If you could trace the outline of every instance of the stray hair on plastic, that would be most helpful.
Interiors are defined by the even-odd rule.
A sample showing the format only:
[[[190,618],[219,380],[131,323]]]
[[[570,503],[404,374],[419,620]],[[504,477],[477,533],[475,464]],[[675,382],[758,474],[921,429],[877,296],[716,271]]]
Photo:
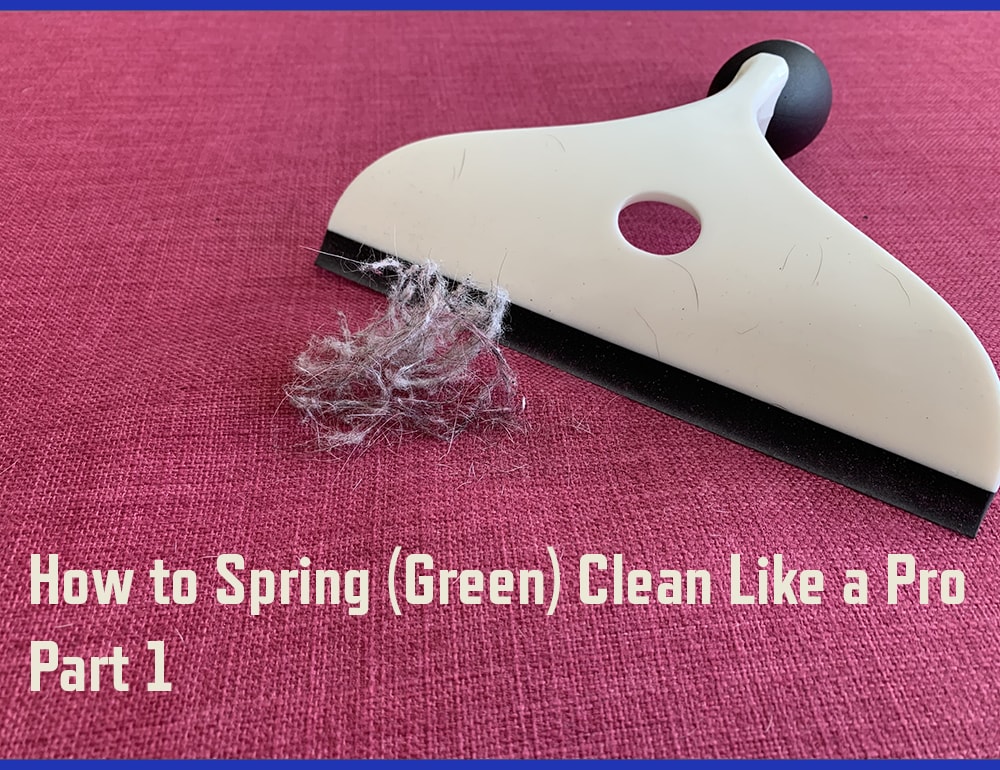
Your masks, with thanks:
[[[509,299],[506,292],[497,286],[485,292],[467,283],[449,281],[433,263],[411,265],[391,258],[359,267],[376,275],[391,276],[387,311],[361,330],[352,333],[342,312],[340,335],[314,336],[295,362],[296,378],[286,389],[287,398],[302,414],[303,422],[312,429],[320,450],[364,447],[379,439],[399,439],[409,434],[425,435],[450,442],[466,429],[514,428],[525,401],[518,397],[516,379],[498,344]]]

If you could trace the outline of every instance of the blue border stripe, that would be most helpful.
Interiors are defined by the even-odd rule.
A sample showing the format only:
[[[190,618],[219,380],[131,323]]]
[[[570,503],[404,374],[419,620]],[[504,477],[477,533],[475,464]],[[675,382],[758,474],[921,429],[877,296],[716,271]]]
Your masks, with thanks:
[[[961,0],[946,6],[939,0],[820,0],[712,0],[625,0],[620,4],[607,0],[311,0],[164,0],[0,0],[0,10],[238,10],[543,10],[708,10],[731,11],[849,10],[884,11],[928,10],[1000,10],[1000,0]]]

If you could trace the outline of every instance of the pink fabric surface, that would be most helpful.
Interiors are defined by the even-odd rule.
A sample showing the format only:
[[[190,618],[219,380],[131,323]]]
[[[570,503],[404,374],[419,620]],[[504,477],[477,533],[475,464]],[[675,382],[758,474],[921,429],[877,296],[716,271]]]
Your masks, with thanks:
[[[383,305],[380,297],[311,265],[333,204],[352,177],[380,155],[407,141],[460,130],[596,121],[651,111],[699,99],[722,61],[748,43],[776,36],[806,41],[825,59],[835,87],[834,109],[824,133],[789,165],[811,189],[924,278],[966,318],[996,363],[1000,355],[998,173],[1000,78],[995,56],[1000,17],[994,14],[653,13],[649,14],[140,14],[0,15],[2,380],[0,633],[1,755],[9,757],[980,757],[1000,754],[1000,513],[994,504],[975,542],[511,353],[528,404],[523,435],[460,437],[451,447],[417,439],[345,459],[317,456],[281,395],[293,358],[313,332],[335,328],[337,309],[356,327]],[[393,614],[386,592],[389,557],[395,547],[432,554],[442,568],[548,568],[547,545],[559,554],[566,594],[551,618],[536,606],[428,606]],[[271,606],[253,618],[245,607],[215,603],[214,556],[241,553],[250,569],[295,569],[303,555],[316,567],[371,570],[370,612],[355,618],[342,606]],[[627,567],[709,569],[714,580],[711,606],[584,606],[572,596],[579,556],[624,553]],[[754,560],[780,552],[790,567],[823,570],[829,587],[820,606],[729,606],[726,576],[731,552]],[[33,606],[29,600],[30,554],[59,554],[62,569],[135,569],[133,596],[126,606]],[[55,640],[64,656],[131,655],[128,691],[62,692],[53,674],[29,692],[30,640]],[[912,553],[921,568],[964,572],[965,603],[920,605],[912,592],[886,605],[886,561],[889,553]],[[146,574],[156,560],[199,573],[199,601],[189,606],[156,604]],[[838,599],[841,575],[851,567],[871,571],[871,603],[851,607]],[[146,640],[164,640],[171,693],[145,692],[153,667]]]

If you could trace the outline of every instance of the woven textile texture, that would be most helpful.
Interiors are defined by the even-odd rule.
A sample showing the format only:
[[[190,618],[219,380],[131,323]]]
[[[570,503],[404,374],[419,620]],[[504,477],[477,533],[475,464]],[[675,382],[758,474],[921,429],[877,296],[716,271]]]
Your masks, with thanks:
[[[417,439],[340,459],[317,455],[282,394],[294,358],[314,332],[337,329],[339,309],[356,329],[383,307],[384,298],[312,266],[332,207],[354,174],[402,143],[453,131],[596,121],[652,111],[700,99],[720,64],[746,44],[773,37],[802,40],[825,59],[834,85],[834,108],[823,134],[788,164],[808,187],[921,276],[957,309],[998,362],[1000,75],[995,56],[1000,16],[993,14],[468,13],[166,14],[0,14],[0,303],[0,426],[0,534],[5,544],[0,580],[0,756],[13,757],[981,757],[1000,754],[1000,512],[995,504],[973,541],[511,353],[528,406],[522,435],[465,434],[450,445]],[[389,602],[387,572],[394,547],[432,555],[438,568],[541,569],[551,578],[547,545],[559,555],[565,592],[553,616],[537,605],[406,605],[398,618]],[[368,613],[351,615],[349,605],[220,605],[216,556],[241,554],[248,571],[311,568],[371,571]],[[584,606],[574,594],[581,554],[623,554],[625,568],[708,570],[713,580],[709,606]],[[750,587],[758,557],[781,553],[788,568],[822,570],[827,584],[820,606],[730,606],[727,580],[731,553],[742,553]],[[60,570],[136,570],[128,604],[100,606],[93,585],[85,605],[30,603],[30,559],[58,553]],[[103,667],[99,691],[63,692],[58,672],[41,674],[39,692],[29,690],[31,641],[54,641],[61,657],[129,656],[127,693],[113,690],[113,666]],[[887,605],[887,559],[891,553],[913,554],[917,568],[962,570],[965,602],[921,605],[914,590]],[[158,604],[149,572],[156,561],[198,575],[196,602]],[[840,599],[845,569],[870,571],[870,603],[850,606]],[[147,692],[155,667],[147,641],[161,639],[171,692]]]

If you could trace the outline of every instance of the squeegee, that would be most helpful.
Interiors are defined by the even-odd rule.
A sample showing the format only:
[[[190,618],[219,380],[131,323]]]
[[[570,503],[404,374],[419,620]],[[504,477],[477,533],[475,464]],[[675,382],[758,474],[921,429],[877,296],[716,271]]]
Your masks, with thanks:
[[[825,123],[832,102],[829,75],[811,48],[791,41],[766,41],[741,51],[723,66],[703,100],[651,114],[588,124],[459,133],[413,142],[378,159],[351,182],[335,205],[317,264],[355,281],[385,291],[388,282],[357,266],[391,257],[413,264],[433,261],[449,279],[504,287],[512,300],[503,343],[625,396],[966,535],[974,537],[1000,483],[1000,382],[987,351],[960,316],[918,276],[816,197],[781,161],[809,144]],[[629,243],[618,225],[622,210],[640,201],[676,205],[696,218],[701,228],[693,244],[676,254],[654,254]]]

